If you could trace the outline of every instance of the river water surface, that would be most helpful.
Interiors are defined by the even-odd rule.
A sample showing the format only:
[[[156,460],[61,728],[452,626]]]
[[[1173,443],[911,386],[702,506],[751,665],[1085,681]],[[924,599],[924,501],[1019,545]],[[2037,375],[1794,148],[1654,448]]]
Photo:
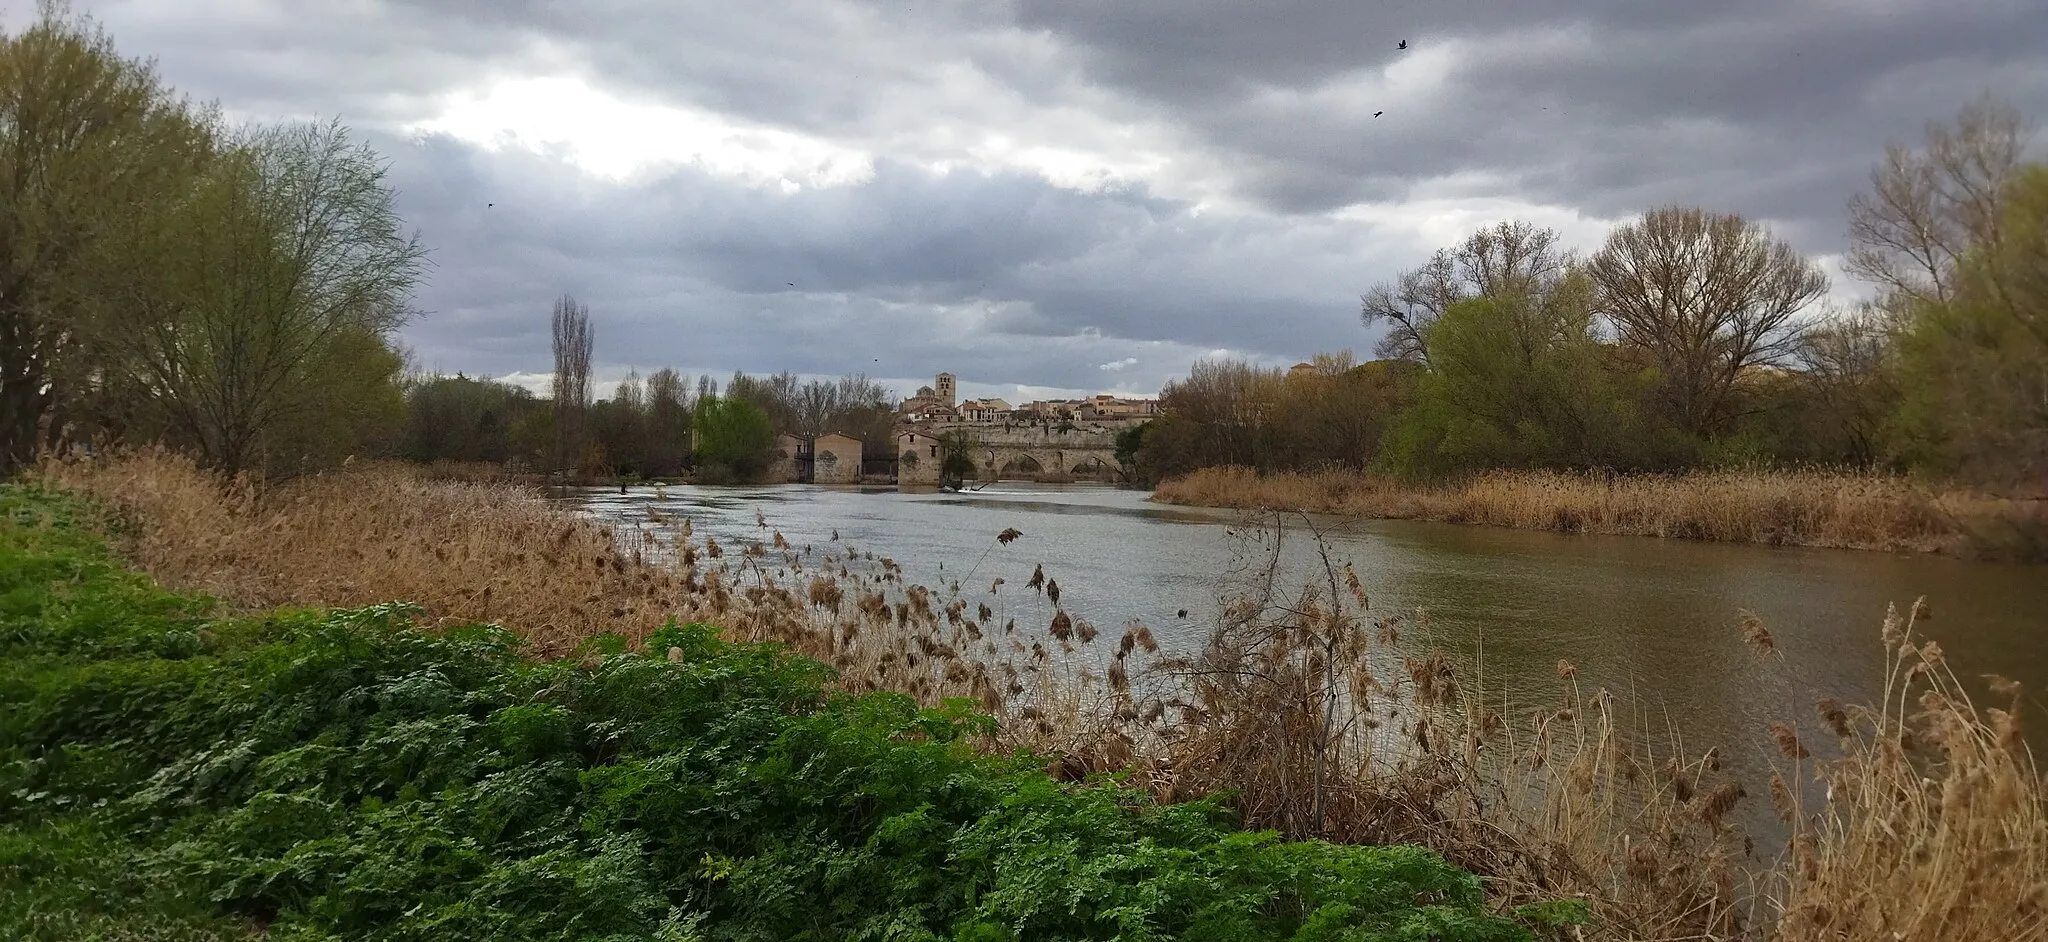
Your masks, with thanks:
[[[1878,634],[1888,603],[1905,608],[1926,595],[1934,617],[1924,627],[1963,676],[1995,672],[2023,682],[2037,706],[2048,683],[2048,568],[1962,561],[1939,557],[1521,531],[1412,521],[1321,521],[1334,554],[1354,564],[1378,613],[1411,613],[1404,645],[1436,644],[1460,659],[1467,676],[1483,666],[1485,687],[1522,703],[1554,700],[1561,657],[1576,662],[1582,683],[1603,684],[1682,728],[1688,745],[1723,744],[1740,752],[1761,741],[1764,723],[1787,718],[1811,728],[1816,696],[1868,702],[1882,690],[1884,652]],[[791,486],[584,491],[574,498],[597,517],[637,523],[650,507],[692,519],[697,535],[734,545],[768,538],[756,515],[795,546],[841,544],[895,559],[908,581],[937,587],[958,580],[969,599],[997,576],[1020,589],[1037,564],[1061,585],[1063,607],[1114,635],[1128,619],[1142,620],[1170,649],[1194,646],[1214,620],[1226,574],[1243,568],[1248,548],[1234,513],[1154,504],[1141,492],[1086,485],[997,484],[968,493],[914,493]],[[1762,656],[1744,642],[1738,623],[1744,610],[1759,616],[1775,637],[1778,656]],[[1311,575],[1315,541],[1290,536],[1281,549],[1292,578]],[[1005,547],[993,538],[1007,527],[1025,534]],[[1011,612],[1024,628],[1029,608]]]

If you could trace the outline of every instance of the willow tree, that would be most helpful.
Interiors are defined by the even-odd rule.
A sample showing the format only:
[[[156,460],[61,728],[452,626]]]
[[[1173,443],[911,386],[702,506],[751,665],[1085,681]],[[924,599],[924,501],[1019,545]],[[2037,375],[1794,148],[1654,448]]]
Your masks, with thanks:
[[[1950,299],[1915,304],[1902,332],[1899,351],[1905,400],[1900,421],[1915,459],[2028,499],[2048,497],[2048,166],[2038,165],[2018,169],[2005,185],[1997,240],[1966,253],[1956,268]]]
[[[1361,298],[1361,320],[1367,328],[1384,325],[1388,332],[1378,344],[1377,352],[1386,358],[1428,361],[1428,330],[1452,306],[1467,299],[1543,296],[1559,285],[1576,260],[1562,245],[1559,232],[1523,221],[1504,221],[1478,230],[1457,245],[1440,249],[1424,264],[1370,288]]]
[[[710,396],[697,401],[693,421],[693,454],[699,483],[751,482],[759,479],[768,468],[776,434],[772,421],[764,410],[746,399],[729,396]]]
[[[164,438],[195,450],[209,465],[229,473],[260,466],[276,471],[346,447],[366,433],[366,419],[397,424],[402,401],[397,382],[402,363],[387,342],[408,317],[411,293],[426,261],[417,240],[403,231],[380,157],[338,124],[287,124],[247,130],[233,137],[192,187],[137,216],[122,245],[152,264],[127,266],[124,287],[106,306],[103,335],[114,364],[138,401],[134,411]]]
[[[1827,279],[1818,266],[1761,226],[1740,216],[1683,207],[1665,207],[1617,228],[1584,268],[1596,285],[1596,310],[1614,328],[1623,347],[1655,369],[1665,417],[1680,430],[1703,439],[1721,431],[1732,417],[1739,383],[1750,369],[1782,362],[1793,353],[1799,334],[1795,316],[1827,291]]]
[[[85,277],[106,228],[177,188],[209,152],[207,128],[159,80],[147,62],[120,57],[107,35],[89,20],[71,17],[61,3],[43,2],[36,21],[21,33],[0,37],[0,476],[31,462],[40,448],[57,440],[65,423],[59,410],[75,388],[96,373],[82,308],[106,290]]]
[[[1414,386],[1415,402],[1397,416],[1386,440],[1385,465],[1412,475],[1485,467],[1618,467],[1646,463],[1652,444],[1640,431],[1627,375],[1613,374],[1591,310],[1591,285],[1586,275],[1573,273],[1548,304],[1524,297],[1477,297],[1456,303],[1431,326],[1431,365]]]

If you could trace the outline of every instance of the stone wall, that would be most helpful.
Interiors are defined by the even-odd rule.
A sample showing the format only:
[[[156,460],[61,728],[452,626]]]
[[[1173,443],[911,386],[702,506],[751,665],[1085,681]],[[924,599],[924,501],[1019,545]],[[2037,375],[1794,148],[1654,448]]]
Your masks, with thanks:
[[[813,443],[813,482],[819,484],[858,484],[860,476],[863,446],[859,440],[845,435],[834,433],[816,438]]]
[[[905,431],[896,436],[895,445],[898,455],[897,475],[899,485],[936,485],[940,483],[940,473],[944,458],[940,444],[936,437],[924,433]]]
[[[801,439],[791,435],[783,434],[777,436],[767,477],[770,483],[794,483],[802,480],[802,467],[801,454],[807,449]]]

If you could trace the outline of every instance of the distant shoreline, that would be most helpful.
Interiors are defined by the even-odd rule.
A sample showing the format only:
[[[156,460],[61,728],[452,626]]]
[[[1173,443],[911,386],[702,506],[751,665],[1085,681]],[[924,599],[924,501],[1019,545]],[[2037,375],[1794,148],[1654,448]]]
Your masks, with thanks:
[[[1671,475],[1605,475],[1540,471],[1491,471],[1457,484],[1417,485],[1357,471],[1261,474],[1244,467],[1208,468],[1158,484],[1151,500],[1173,505],[1310,512],[1363,518],[1410,519],[1560,532],[1629,535],[1739,543],[1942,554],[1973,558],[2048,561],[2048,502],[2002,499],[1968,492],[1935,490],[1893,476],[1825,471],[1700,471]]]

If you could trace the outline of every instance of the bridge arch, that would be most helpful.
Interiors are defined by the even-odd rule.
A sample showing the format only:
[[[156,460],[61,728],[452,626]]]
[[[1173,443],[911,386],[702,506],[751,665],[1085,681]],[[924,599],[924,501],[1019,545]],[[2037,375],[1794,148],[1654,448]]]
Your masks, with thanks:
[[[1099,453],[1088,453],[1077,457],[1066,470],[1069,475],[1077,479],[1095,481],[1113,482],[1120,479],[1122,473],[1119,465]]]
[[[1047,470],[1043,462],[1029,452],[1011,455],[997,470],[997,477],[1001,480],[1031,480],[1042,474]]]

